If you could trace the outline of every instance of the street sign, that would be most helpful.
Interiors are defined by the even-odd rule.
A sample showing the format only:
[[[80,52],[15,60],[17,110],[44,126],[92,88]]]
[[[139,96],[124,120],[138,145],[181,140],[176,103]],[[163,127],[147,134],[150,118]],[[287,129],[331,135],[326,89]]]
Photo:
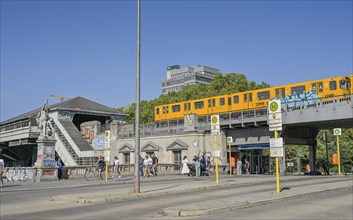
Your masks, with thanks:
[[[334,128],[333,132],[335,136],[336,135],[341,135],[341,128]]]
[[[228,137],[227,138],[227,143],[229,144],[233,142],[233,140],[231,136],[230,136]]]
[[[272,131],[281,131],[282,129],[282,124],[281,105],[281,101],[279,100],[273,100],[269,102],[268,111],[268,118],[269,130]]]
[[[275,147],[283,147],[283,138],[270,138],[270,148]]]
[[[211,133],[219,133],[220,131],[219,115],[212,115],[211,118]]]
[[[282,129],[282,127],[283,126],[279,125],[275,127],[269,127],[269,131],[281,131]]]
[[[284,150],[283,150],[284,148],[282,147],[271,147],[270,150],[270,156],[273,157],[283,157],[284,153],[283,154]]]
[[[273,100],[269,102],[269,113],[281,113],[281,101],[279,100]]]
[[[212,153],[212,157],[215,158],[219,158],[220,156],[220,150],[214,150]]]

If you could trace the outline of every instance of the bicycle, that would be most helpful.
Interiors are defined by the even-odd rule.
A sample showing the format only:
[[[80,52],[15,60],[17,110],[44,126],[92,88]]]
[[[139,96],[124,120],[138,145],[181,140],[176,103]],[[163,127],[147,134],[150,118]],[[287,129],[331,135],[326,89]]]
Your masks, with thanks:
[[[98,167],[94,166],[95,167],[91,167],[86,169],[84,174],[84,178],[88,181],[90,181],[96,178],[99,178],[98,173]],[[105,179],[105,168],[103,168],[101,174],[102,179]]]

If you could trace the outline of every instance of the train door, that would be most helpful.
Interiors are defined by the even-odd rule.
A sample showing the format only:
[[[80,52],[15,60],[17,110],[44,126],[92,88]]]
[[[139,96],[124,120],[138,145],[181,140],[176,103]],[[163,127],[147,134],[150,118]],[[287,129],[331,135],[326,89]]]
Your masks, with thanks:
[[[278,88],[274,91],[276,91],[276,98],[280,98],[278,99],[283,98],[284,98],[286,94],[285,93],[285,88],[284,87],[282,88]]]
[[[243,96],[243,109],[248,109],[252,108],[252,100],[253,96],[252,98],[252,93],[244,93]]]
[[[323,91],[323,82],[314,82],[313,84],[312,82],[311,88],[311,92],[318,95],[320,98],[321,96],[319,95],[322,95]]]
[[[210,99],[208,99],[207,102],[207,107],[208,105],[207,112],[208,114],[212,114],[214,113],[214,109],[216,104],[216,102],[214,98]]]

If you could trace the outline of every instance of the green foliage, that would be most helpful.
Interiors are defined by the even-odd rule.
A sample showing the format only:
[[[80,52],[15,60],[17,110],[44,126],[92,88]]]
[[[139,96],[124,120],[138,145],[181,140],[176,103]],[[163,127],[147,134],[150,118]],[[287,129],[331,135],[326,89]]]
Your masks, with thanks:
[[[337,153],[337,136],[333,135],[333,128],[328,130],[322,130],[318,133],[317,137],[317,141],[316,158],[318,163],[321,164],[321,161],[325,159],[326,161],[326,139],[328,144],[328,155],[329,161],[328,159],[329,164],[332,164],[332,157],[333,153]],[[352,166],[353,164],[353,129],[352,128],[348,129],[342,129],[342,134],[339,138],[340,152],[341,166],[347,165]],[[293,145],[291,146],[286,146],[286,158],[294,159],[296,156],[296,152],[298,148],[302,153],[301,159],[303,163],[308,163],[309,159],[309,146],[301,146]],[[332,166],[335,167],[337,166]]]
[[[198,84],[184,86],[181,91],[177,92],[171,92],[167,94],[162,95],[158,98],[148,101],[143,99],[140,103],[140,122],[144,123],[153,121],[154,113],[154,107],[159,105],[185,101],[198,99],[203,98],[240,92],[264,88],[268,88],[270,85],[264,82],[258,84],[253,81],[249,81],[244,74],[231,73],[224,75],[217,73],[210,84],[206,84],[202,83]],[[127,107],[120,107],[117,109],[127,114],[127,123],[135,123],[135,118],[136,104],[134,103]]]

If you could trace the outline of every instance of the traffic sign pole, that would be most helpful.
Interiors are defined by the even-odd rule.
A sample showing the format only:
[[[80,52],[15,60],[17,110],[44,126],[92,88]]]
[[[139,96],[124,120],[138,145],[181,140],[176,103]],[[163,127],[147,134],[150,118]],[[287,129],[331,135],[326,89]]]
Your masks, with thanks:
[[[231,161],[231,145],[229,141],[229,168],[230,176],[232,176],[232,172]]]
[[[276,158],[276,181],[277,193],[280,193],[280,186],[279,171],[279,166],[278,155]],[[278,137],[277,131],[275,131],[275,139],[277,139],[277,135]]]
[[[220,183],[219,182],[218,169],[218,157],[216,157],[216,184]],[[215,145],[215,150],[218,151],[217,138],[217,134],[214,135],[214,140],[215,144],[214,147]]]
[[[337,136],[337,148],[338,162],[338,175],[341,175],[341,171],[340,160],[340,152],[339,139],[339,135],[335,135]]]

